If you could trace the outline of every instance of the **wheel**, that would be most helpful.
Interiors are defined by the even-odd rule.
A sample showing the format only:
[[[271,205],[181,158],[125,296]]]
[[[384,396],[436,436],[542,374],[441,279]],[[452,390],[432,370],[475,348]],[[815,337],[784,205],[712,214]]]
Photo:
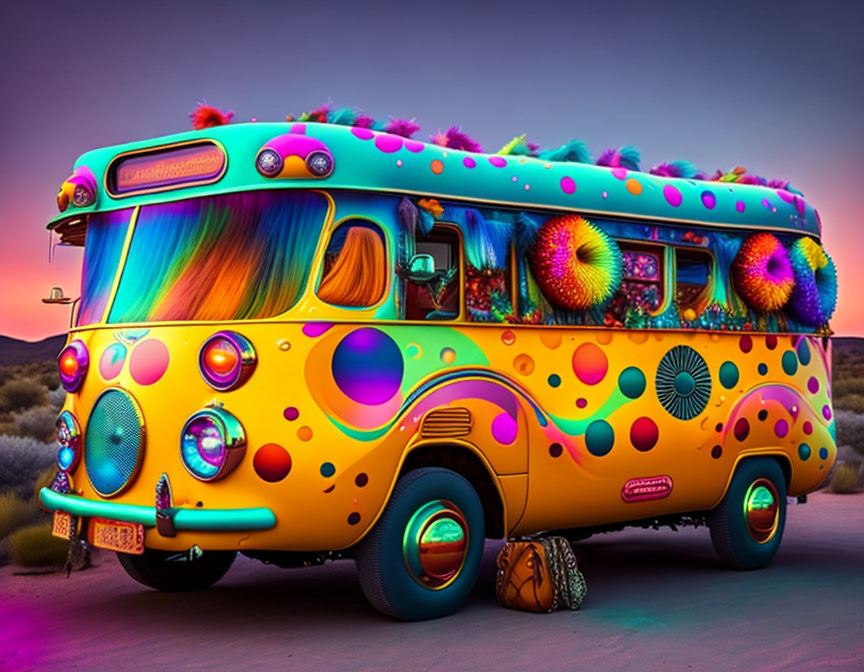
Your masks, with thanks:
[[[722,562],[730,567],[747,570],[764,568],[771,562],[781,542],[786,516],[786,488],[784,474],[779,464],[772,458],[755,458],[742,461],[736,471],[726,495],[718,507],[709,513],[708,521],[713,545]]]
[[[146,586],[162,591],[172,592],[201,590],[209,587],[218,581],[227,573],[236,555],[236,551],[206,551],[190,560],[191,553],[183,552],[170,552],[147,549],[140,555],[117,553],[120,564],[131,578]]]
[[[360,583],[366,598],[378,611],[399,620],[423,620],[445,616],[456,612],[472,590],[480,566],[485,539],[485,526],[482,504],[475,490],[465,478],[450,470],[439,468],[421,468],[410,472],[399,479],[384,512],[374,527],[360,543],[355,554]]]

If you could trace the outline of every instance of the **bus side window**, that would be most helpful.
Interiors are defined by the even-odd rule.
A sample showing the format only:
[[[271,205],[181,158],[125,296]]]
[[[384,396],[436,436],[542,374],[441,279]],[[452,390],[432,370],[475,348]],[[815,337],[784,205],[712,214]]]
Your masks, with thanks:
[[[332,232],[324,257],[322,278],[317,291],[318,298],[332,305],[348,307],[371,307],[383,298],[386,288],[388,275],[386,249],[383,234],[379,227],[369,221],[356,219],[345,222]]]
[[[434,268],[428,268],[428,279],[419,277],[414,278],[406,277],[405,320],[455,320],[460,314],[460,292],[461,276],[460,267],[459,236],[455,229],[444,226],[435,226],[426,236],[418,234],[415,244],[415,256],[427,255],[431,257]]]
[[[695,313],[692,318],[684,319],[694,319],[704,310],[708,303],[714,260],[711,254],[703,250],[676,248],[676,280],[675,299],[680,311],[691,310]]]
[[[648,313],[655,313],[663,305],[664,297],[663,248],[658,246],[646,246],[621,242],[620,246],[622,254],[623,268],[621,290],[625,297],[628,306],[638,308]]]

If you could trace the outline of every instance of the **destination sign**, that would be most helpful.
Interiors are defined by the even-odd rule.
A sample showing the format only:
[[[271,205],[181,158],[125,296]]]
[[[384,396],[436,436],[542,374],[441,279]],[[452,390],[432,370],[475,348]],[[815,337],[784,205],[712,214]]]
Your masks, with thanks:
[[[174,188],[192,183],[198,184],[216,181],[224,171],[226,158],[222,149],[215,144],[207,142],[193,145],[188,145],[121,157],[113,163],[110,173],[109,190],[115,195],[128,194],[132,192],[151,191]]]

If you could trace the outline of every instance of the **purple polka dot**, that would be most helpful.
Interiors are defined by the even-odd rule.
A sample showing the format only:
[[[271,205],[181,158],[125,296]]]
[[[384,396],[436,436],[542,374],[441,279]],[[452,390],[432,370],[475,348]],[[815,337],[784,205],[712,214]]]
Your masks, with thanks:
[[[493,438],[500,444],[505,445],[510,445],[515,441],[518,433],[518,425],[515,419],[511,417],[507,412],[500,413],[493,421],[491,428]]]
[[[425,148],[425,143],[414,140],[406,139],[404,142],[404,147],[410,152],[415,153],[419,153]]]
[[[716,197],[713,192],[707,190],[702,192],[701,197],[702,202],[704,207],[709,210],[713,209],[716,205]]]
[[[574,180],[568,176],[564,176],[560,182],[560,186],[563,192],[567,194],[573,194],[576,189],[576,185]]]
[[[784,419],[779,419],[775,425],[774,430],[775,434],[780,438],[785,437],[788,433],[789,429],[788,422]]]
[[[296,123],[292,125],[289,131],[290,133],[301,134],[306,134],[306,124],[301,122],[300,123]]]
[[[811,435],[813,431],[813,427],[811,422],[807,421],[806,420],[803,424],[803,430],[806,436],[807,435]]]
[[[745,204],[744,202],[740,200],[736,202],[736,209],[739,213],[743,213],[745,210]]]
[[[792,203],[794,199],[794,195],[785,190],[777,190],[778,196],[784,201],[788,203]]]
[[[818,379],[814,377],[810,377],[808,381],[808,389],[812,394],[816,394],[819,390],[819,383]]]
[[[488,158],[490,164],[498,168],[502,168],[507,165],[507,161],[503,158],[499,156],[492,156]]]
[[[682,201],[682,194],[676,187],[670,184],[664,185],[663,192],[664,196],[669,204],[674,207],[680,206]]]
[[[463,165],[467,168],[472,169],[476,167],[476,162],[474,158],[469,156],[467,156],[463,158]]]
[[[822,411],[823,417],[827,420],[831,420],[832,416],[832,413],[830,408],[828,405],[824,405]]]
[[[351,132],[358,138],[362,140],[368,140],[374,138],[374,133],[370,130],[366,128],[356,127],[352,127]]]
[[[750,426],[749,428],[749,423],[746,418],[741,418],[736,421],[734,426],[733,431],[735,438],[739,441],[744,441],[749,434]]]
[[[333,325],[332,323],[320,322],[312,322],[304,324],[302,328],[302,333],[308,337],[313,338],[318,337],[330,329]]]
[[[580,398],[576,400],[576,406],[579,408],[585,408],[587,405],[587,400],[583,398]]]
[[[392,153],[398,151],[403,145],[404,140],[402,137],[386,133],[384,134],[380,134],[375,137],[375,146],[381,151],[385,153]]]
[[[611,170],[613,176],[620,180],[624,180],[627,175],[627,170],[623,168],[618,167]]]
[[[299,412],[297,408],[293,407],[287,407],[283,412],[284,418],[289,421],[295,421],[299,416]]]
[[[389,335],[375,328],[365,327],[353,331],[342,339],[335,349],[331,363],[331,368],[333,379],[341,392],[354,401],[367,405],[377,405],[389,401],[399,390],[402,381],[404,366],[400,349]]]

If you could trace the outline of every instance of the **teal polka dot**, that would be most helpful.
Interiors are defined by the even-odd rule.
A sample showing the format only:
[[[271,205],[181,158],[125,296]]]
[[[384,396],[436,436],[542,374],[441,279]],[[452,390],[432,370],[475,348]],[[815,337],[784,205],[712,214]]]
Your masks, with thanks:
[[[828,458],[828,449],[825,447],[821,447],[819,451],[819,455],[820,459],[825,460]]]
[[[763,376],[767,374],[768,370],[768,366],[764,363],[760,363],[757,368],[759,375]]]
[[[811,455],[811,449],[809,445],[805,443],[801,443],[798,447],[798,451],[799,457],[803,462],[809,459]]]
[[[737,367],[732,361],[727,361],[722,364],[719,371],[719,378],[722,385],[727,389],[732,389],[737,383],[739,379],[739,372]]]
[[[806,338],[802,338],[797,347],[797,355],[800,362],[802,366],[806,366],[810,363],[811,359],[811,352],[808,344]]]
[[[586,447],[592,455],[600,457],[607,455],[613,446],[614,442],[614,432],[610,424],[604,420],[594,420],[588,427],[585,434]]]
[[[618,382],[622,394],[631,399],[636,399],[642,395],[646,386],[646,378],[643,372],[637,367],[628,367],[622,371],[619,377]]]
[[[559,375],[555,374],[551,374],[547,379],[548,383],[551,387],[555,388],[559,387],[561,383],[561,379]]]
[[[792,376],[797,372],[798,366],[798,359],[796,355],[793,351],[790,350],[783,353],[781,362],[783,370],[787,375]]]
[[[695,388],[695,379],[691,373],[687,371],[682,371],[676,375],[673,381],[673,386],[676,393],[683,397],[689,396]]]
[[[326,462],[321,465],[320,470],[321,475],[328,478],[334,475],[336,470],[334,465],[330,462]]]

